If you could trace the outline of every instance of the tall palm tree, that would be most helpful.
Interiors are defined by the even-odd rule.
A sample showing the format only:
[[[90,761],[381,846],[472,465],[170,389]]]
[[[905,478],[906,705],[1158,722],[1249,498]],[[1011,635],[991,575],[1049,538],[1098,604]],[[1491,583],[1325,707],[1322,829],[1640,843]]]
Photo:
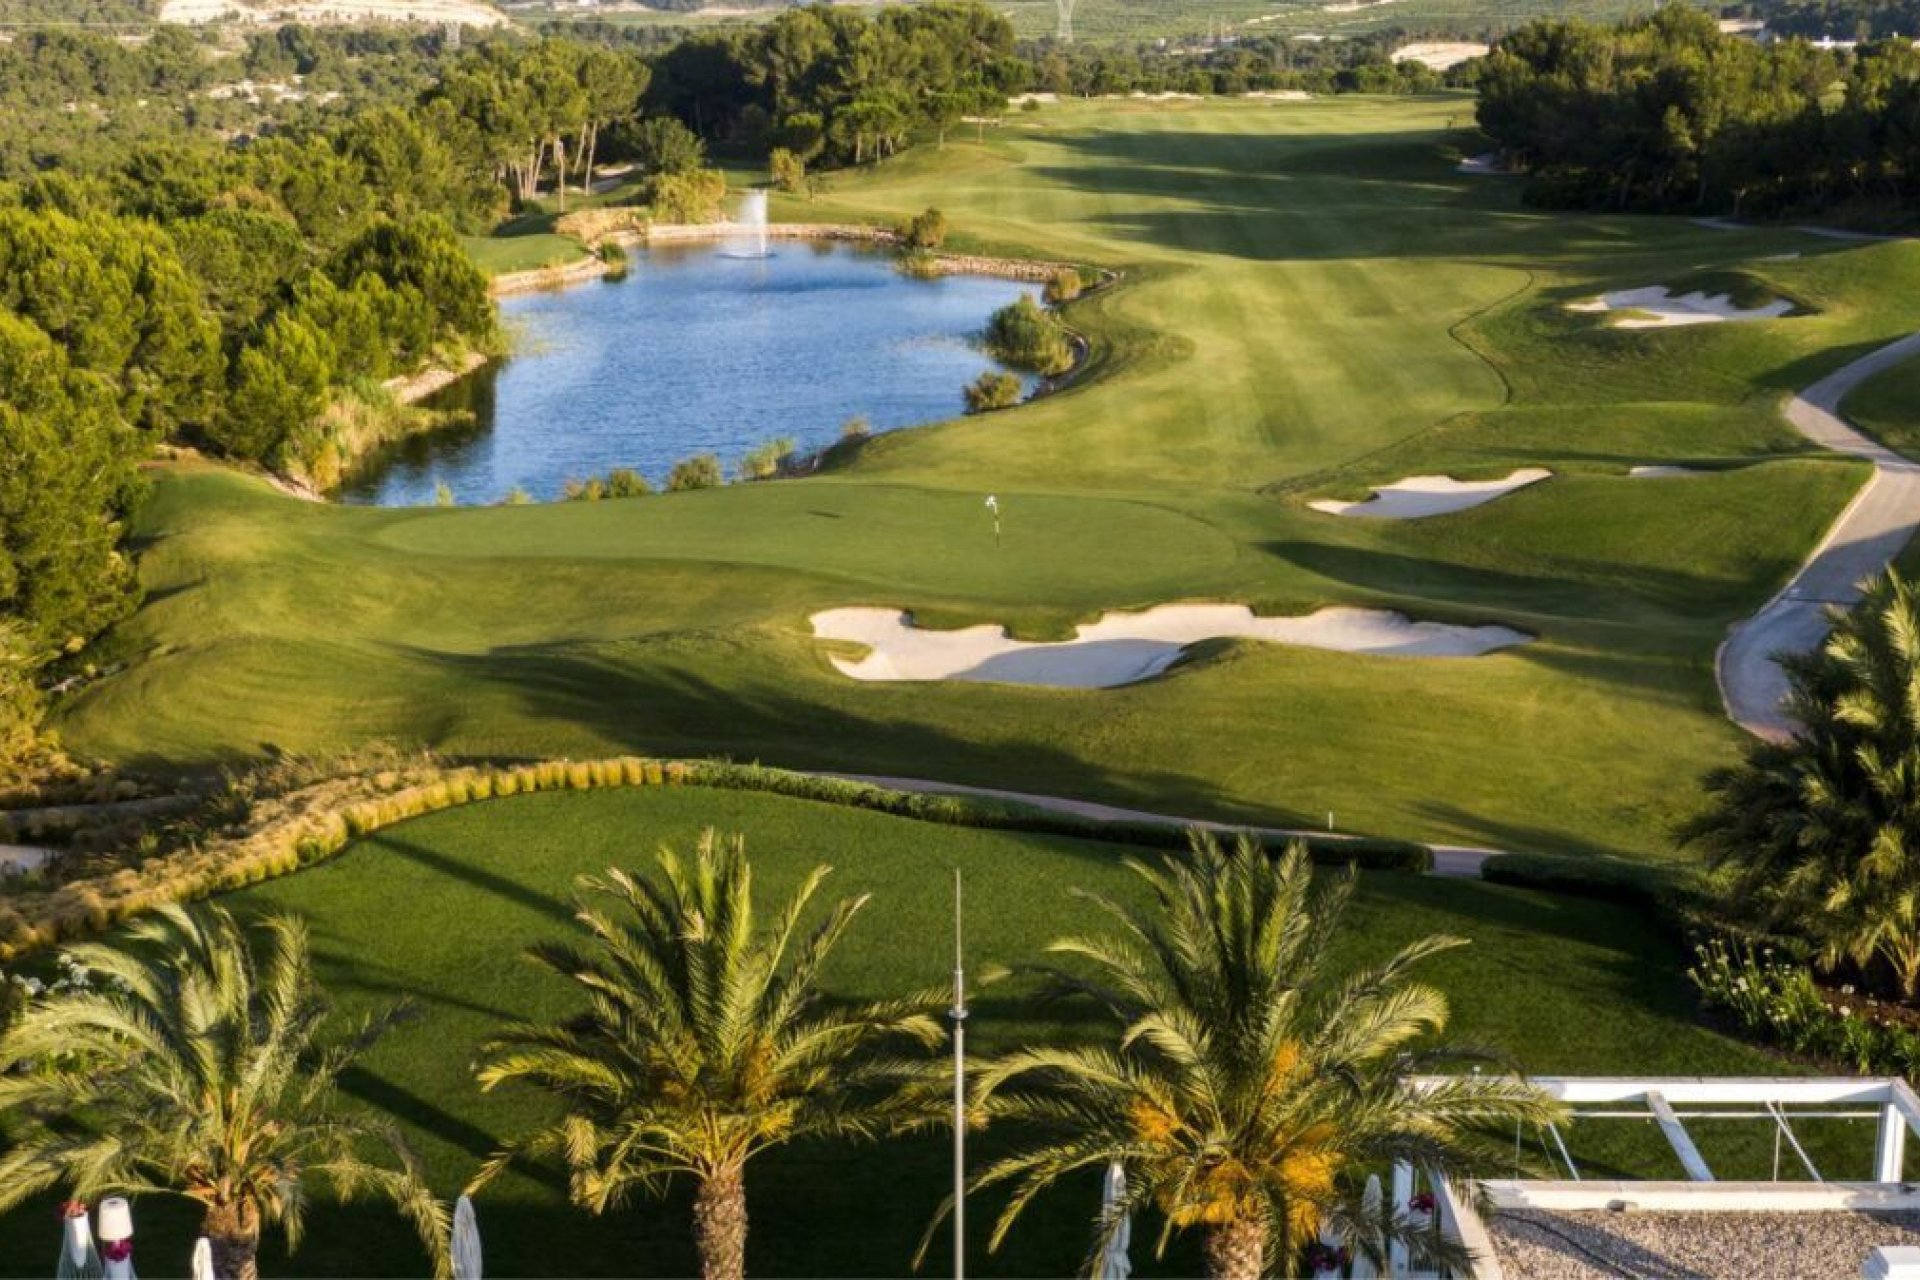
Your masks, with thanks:
[[[801,919],[830,869],[817,866],[765,930],[757,929],[750,870],[741,837],[722,840],[708,829],[689,862],[664,847],[659,854],[660,884],[620,870],[582,880],[577,918],[591,937],[590,949],[552,942],[530,950],[536,963],[578,984],[587,1002],[583,1012],[550,1025],[518,1025],[487,1044],[479,1078],[484,1088],[521,1080],[560,1096],[564,1111],[553,1124],[493,1158],[474,1185],[482,1185],[520,1151],[564,1158],[575,1203],[597,1214],[622,1203],[634,1189],[657,1191],[675,1174],[695,1180],[694,1233],[707,1280],[740,1280],[747,1236],[745,1168],[755,1154],[793,1140],[824,1135],[870,1137],[923,1116],[924,1062],[898,1056],[902,1049],[939,1043],[942,1028],[928,1012],[937,994],[852,1006],[827,1001],[819,987],[821,969],[868,899],[841,900],[807,933]]]
[[[316,1183],[345,1199],[367,1191],[389,1198],[414,1223],[438,1273],[445,1274],[446,1208],[432,1197],[396,1127],[386,1117],[334,1105],[338,1076],[393,1020],[370,1021],[352,1038],[325,1046],[319,1040],[330,1006],[314,978],[305,926],[291,917],[262,922],[263,955],[256,955],[244,930],[226,910],[166,907],[128,928],[129,947],[81,946],[72,953],[91,981],[31,1003],[0,1039],[0,1113],[21,1120],[14,1146],[0,1154],[0,1210],[62,1183],[79,1199],[115,1192],[181,1195],[200,1204],[218,1275],[229,1280],[254,1280],[262,1227],[278,1224],[296,1248]],[[366,1152],[385,1147],[392,1165],[373,1163]]]
[[[1913,585],[1891,571],[1871,582],[1854,611],[1830,610],[1832,630],[1821,649],[1782,660],[1789,679],[1789,710],[1799,728],[1786,742],[1755,742],[1741,764],[1709,773],[1705,785],[1714,800],[1705,812],[1682,829],[1683,837],[1704,847],[1711,865],[1729,874],[1734,905],[1760,922],[1801,933],[1819,945],[1825,963],[1884,961],[1906,999],[1920,998],[1920,602]]]
[[[1445,997],[1406,975],[1415,962],[1463,943],[1439,936],[1412,943],[1383,964],[1338,977],[1328,960],[1356,880],[1352,873],[1316,888],[1310,859],[1298,844],[1276,859],[1248,837],[1227,848],[1196,832],[1189,858],[1167,857],[1158,868],[1130,862],[1149,887],[1154,907],[1144,914],[1097,895],[1084,894],[1117,928],[1099,937],[1066,937],[1048,949],[1090,967],[1093,976],[1054,972],[1063,990],[1092,996],[1112,1015],[1113,1041],[1088,1047],[1032,1047],[987,1065],[977,1079],[976,1104],[984,1118],[1017,1122],[1030,1138],[977,1177],[976,1186],[1014,1185],[989,1241],[995,1248],[1035,1196],[1073,1172],[1124,1163],[1128,1192],[1117,1213],[1097,1225],[1095,1254],[1122,1219],[1151,1205],[1163,1215],[1162,1249],[1175,1229],[1200,1230],[1209,1276],[1246,1280],[1289,1270],[1328,1223],[1376,1257],[1393,1239],[1418,1240],[1429,1252],[1445,1248],[1406,1214],[1363,1214],[1363,1178],[1401,1161],[1450,1178],[1472,1177],[1512,1160],[1492,1126],[1541,1125],[1560,1114],[1546,1095],[1509,1075],[1456,1074],[1417,1083],[1411,1078],[1475,1057],[1430,1046],[1449,1016]]]

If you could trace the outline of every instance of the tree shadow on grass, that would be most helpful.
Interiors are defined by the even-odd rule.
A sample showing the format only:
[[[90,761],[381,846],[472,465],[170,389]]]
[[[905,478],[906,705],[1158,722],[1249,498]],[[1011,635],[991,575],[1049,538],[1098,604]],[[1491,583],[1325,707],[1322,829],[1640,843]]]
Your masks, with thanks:
[[[974,685],[854,685],[822,694],[818,678],[807,672],[806,699],[783,686],[776,671],[734,667],[725,686],[696,672],[637,653],[626,662],[619,651],[533,647],[470,655],[409,651],[414,656],[455,672],[461,681],[509,693],[524,716],[574,725],[621,751],[744,759],[796,769],[914,777],[1090,799],[1125,807],[1276,825],[1299,824],[1305,815],[1289,811],[1254,813],[1202,778],[1166,771],[1117,773],[1074,756],[1065,745],[1112,691],[1061,691]],[[980,740],[967,740],[923,722],[917,704],[938,699],[979,708]],[[995,703],[1004,706],[1010,725],[1027,721],[1053,725],[1061,745],[1009,740],[994,726]],[[875,706],[871,714],[854,713],[844,703],[857,699]]]
[[[1386,595],[1429,599],[1453,616],[1463,608],[1491,608],[1533,617],[1561,617],[1586,621],[1658,622],[1661,616],[1692,619],[1728,617],[1743,601],[1728,601],[1729,584],[1697,574],[1651,566],[1628,566],[1560,558],[1565,571],[1549,575],[1450,562],[1432,554],[1416,555],[1386,549],[1297,540],[1258,543],[1258,549],[1286,563],[1343,585]]]

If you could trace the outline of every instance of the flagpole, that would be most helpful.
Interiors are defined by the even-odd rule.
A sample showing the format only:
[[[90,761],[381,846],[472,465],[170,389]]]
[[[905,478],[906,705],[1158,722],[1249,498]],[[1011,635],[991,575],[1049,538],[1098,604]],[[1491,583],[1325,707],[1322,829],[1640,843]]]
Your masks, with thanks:
[[[967,1015],[962,945],[962,890],[960,869],[956,868],[954,874],[954,1002],[950,1010],[953,1028],[954,1076],[954,1134],[953,1157],[954,1200],[953,1223],[955,1280],[965,1280],[965,1150],[966,1110],[964,1023]]]

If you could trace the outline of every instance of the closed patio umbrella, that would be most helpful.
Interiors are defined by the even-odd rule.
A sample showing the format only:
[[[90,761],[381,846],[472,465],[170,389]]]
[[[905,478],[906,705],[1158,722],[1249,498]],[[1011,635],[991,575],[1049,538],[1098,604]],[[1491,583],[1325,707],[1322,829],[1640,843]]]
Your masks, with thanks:
[[[67,1206],[63,1222],[63,1235],[55,1274],[56,1280],[101,1280],[103,1270],[92,1232],[90,1216],[84,1204],[75,1202]]]
[[[190,1280],[216,1280],[213,1263],[210,1239],[201,1236],[196,1242],[191,1256],[190,1267]]]
[[[1370,1175],[1363,1191],[1361,1211],[1367,1239],[1377,1243],[1381,1240],[1380,1227],[1383,1217],[1383,1205],[1384,1199],[1381,1182],[1377,1175]],[[1352,1280],[1377,1280],[1382,1273],[1363,1248],[1355,1248],[1350,1273]]]
[[[1098,1280],[1127,1280],[1131,1273],[1129,1253],[1131,1229],[1130,1216],[1124,1214],[1123,1209],[1127,1195],[1127,1186],[1124,1168],[1120,1161],[1109,1163],[1105,1179],[1101,1220],[1104,1226],[1118,1217],[1118,1225],[1114,1227],[1103,1250],[1096,1275]]]
[[[451,1261],[455,1280],[482,1280],[482,1249],[475,1211],[469,1196],[461,1195],[456,1202],[453,1218],[451,1241]]]

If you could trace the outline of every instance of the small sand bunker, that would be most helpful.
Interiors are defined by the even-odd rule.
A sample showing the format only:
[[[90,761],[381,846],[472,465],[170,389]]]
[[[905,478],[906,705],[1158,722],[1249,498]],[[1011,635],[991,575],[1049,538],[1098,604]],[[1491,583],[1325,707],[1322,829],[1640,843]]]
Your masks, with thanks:
[[[1526,634],[1500,626],[1469,627],[1412,620],[1396,612],[1333,606],[1305,616],[1260,618],[1244,605],[1164,605],[1140,613],[1108,612],[1095,624],[1078,626],[1074,641],[1035,643],[1012,640],[1001,626],[987,625],[947,631],[919,629],[904,611],[860,606],[816,613],[810,621],[818,638],[864,644],[871,652],[859,659],[832,658],[841,673],[862,681],[971,681],[1067,688],[1108,688],[1144,680],[1167,670],[1191,644],[1215,638],[1243,638],[1344,652],[1407,657],[1473,657],[1530,641]]]
[[[1485,152],[1465,159],[1457,165],[1457,171],[1462,174],[1476,176],[1507,176],[1511,172],[1502,165],[1499,152]]]
[[[1598,299],[1569,304],[1568,310],[1587,313],[1629,311],[1639,313],[1616,321],[1613,327],[1621,329],[1657,329],[1729,322],[1750,322],[1780,318],[1791,313],[1795,306],[1790,300],[1778,299],[1758,308],[1744,309],[1734,305],[1729,295],[1709,295],[1697,291],[1676,297],[1665,286],[1607,293]]]
[[[1628,473],[1631,478],[1656,478],[1689,476],[1701,474],[1700,469],[1674,464],[1649,464],[1632,467]]]
[[[1372,497],[1359,501],[1321,500],[1309,504],[1313,510],[1340,516],[1386,519],[1414,519],[1463,511],[1483,505],[1516,490],[1549,478],[1552,471],[1539,468],[1522,468],[1499,480],[1463,481],[1444,475],[1415,475],[1375,489]]]

